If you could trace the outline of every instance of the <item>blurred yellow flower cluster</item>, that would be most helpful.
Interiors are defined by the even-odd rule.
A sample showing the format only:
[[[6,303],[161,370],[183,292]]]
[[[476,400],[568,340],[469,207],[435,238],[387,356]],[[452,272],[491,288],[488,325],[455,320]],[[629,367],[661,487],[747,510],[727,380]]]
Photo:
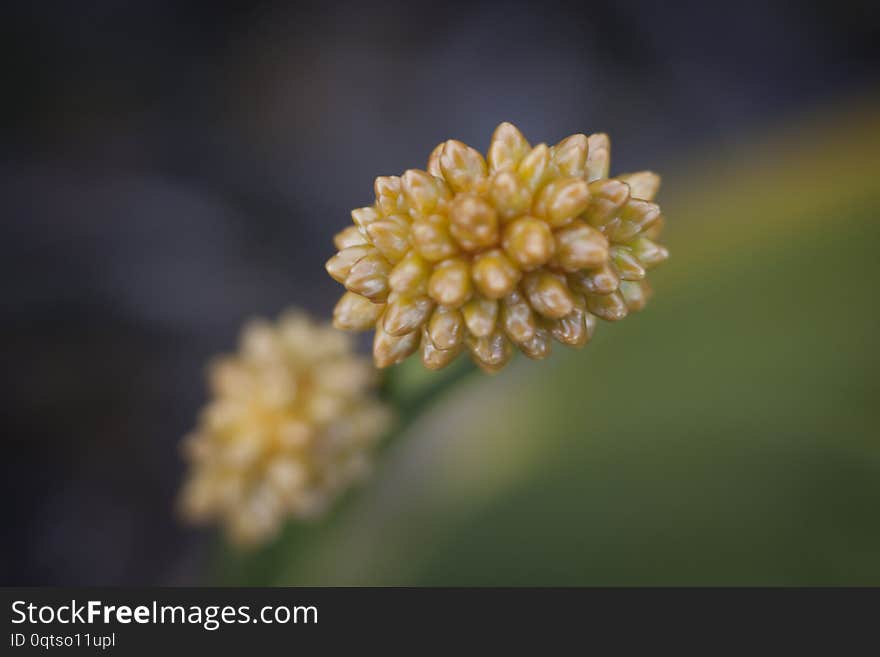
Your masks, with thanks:
[[[502,122],[493,135],[487,156],[453,139],[436,146],[425,170],[408,170],[401,176],[378,177],[375,182],[375,204],[352,211],[353,224],[335,236],[338,253],[327,262],[327,272],[348,289],[334,309],[334,326],[349,330],[375,329],[373,356],[378,368],[396,364],[420,348],[423,364],[432,370],[444,367],[466,348],[477,364],[488,372],[498,371],[510,360],[514,345],[531,358],[542,359],[550,353],[552,339],[577,348],[589,341],[598,318],[615,321],[644,306],[650,293],[645,271],[669,257],[666,249],[656,243],[663,222],[658,205],[651,202],[659,187],[659,177],[649,171],[609,178],[610,145],[606,134],[571,135],[554,146],[531,146],[515,126]]]
[[[307,518],[323,512],[340,493],[369,473],[372,448],[390,426],[390,411],[371,394],[376,382],[376,371],[368,359],[355,356],[349,337],[327,325],[316,324],[302,313],[288,312],[275,324],[259,320],[251,322],[243,332],[239,353],[218,360],[210,366],[209,379],[213,398],[202,412],[197,428],[184,442],[185,453],[191,468],[180,497],[181,510],[191,522],[221,521],[231,541],[243,545],[260,543],[274,536],[288,516]]]

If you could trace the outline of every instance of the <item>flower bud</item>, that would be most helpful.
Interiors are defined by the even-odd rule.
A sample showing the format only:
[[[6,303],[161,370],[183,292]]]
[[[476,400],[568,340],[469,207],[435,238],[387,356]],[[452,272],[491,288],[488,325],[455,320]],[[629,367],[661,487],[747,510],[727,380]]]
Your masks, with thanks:
[[[397,337],[414,331],[424,324],[434,307],[433,301],[426,296],[418,296],[414,297],[404,294],[394,294],[386,307],[382,326],[389,335]]]
[[[587,295],[587,307],[590,312],[607,321],[618,321],[624,319],[628,313],[628,308],[621,294],[616,292],[606,295]]]
[[[391,268],[387,260],[377,253],[373,253],[365,256],[357,261],[351,268],[345,280],[345,285],[348,290],[365,297],[374,302],[381,302],[385,300],[389,291],[388,274]]]
[[[469,266],[464,259],[451,259],[438,264],[435,268],[428,284],[428,294],[439,304],[451,308],[456,308],[460,306],[470,297],[472,289]]]
[[[633,198],[651,201],[654,197],[659,189],[660,183],[660,177],[655,173],[648,171],[637,172],[639,173],[625,174],[616,177],[620,180],[626,183],[630,188],[630,193]]]
[[[668,251],[657,243],[664,221],[654,201],[660,178],[647,170],[609,179],[610,143],[606,134],[574,134],[551,147],[541,143],[532,148],[515,126],[503,122],[494,132],[486,158],[464,143],[450,139],[433,148],[425,171],[410,169],[400,177],[377,177],[374,205],[352,211],[353,225],[333,238],[339,253],[327,262],[327,272],[348,289],[334,312],[335,325],[355,330],[375,327],[374,361],[383,368],[419,349],[426,368],[444,367],[467,345],[473,359],[486,371],[496,371],[509,360],[513,345],[532,359],[548,356],[552,339],[573,347],[583,346],[592,335],[598,318],[614,322],[643,307],[648,298],[646,271],[668,258]]]
[[[517,173],[519,177],[528,188],[533,192],[538,191],[546,181],[550,173],[550,151],[546,144],[539,144],[530,151],[522,160],[517,168]]]
[[[527,274],[523,282],[523,287],[531,307],[546,318],[557,319],[569,314],[574,306],[574,299],[563,277],[542,271]]]
[[[457,140],[449,140],[444,144],[439,157],[439,162],[443,177],[448,183],[454,192],[467,192],[478,189],[487,176],[487,165],[483,157],[479,152]]]
[[[451,233],[463,250],[474,251],[490,247],[498,242],[498,219],[494,207],[487,201],[477,196],[465,194],[459,194],[450,205]]]
[[[433,344],[440,350],[449,350],[459,346],[462,342],[464,334],[464,319],[462,313],[458,310],[441,307],[434,311],[427,327],[427,331]]]
[[[620,280],[614,270],[609,265],[605,265],[594,270],[578,272],[569,276],[570,285],[575,290],[584,294],[588,294],[605,295],[610,294],[618,288]]]
[[[646,305],[650,295],[646,284],[642,281],[622,281],[620,287],[620,292],[626,304],[629,311],[636,312],[642,310]]]
[[[633,254],[629,248],[620,246],[614,246],[610,252],[612,265],[617,273],[621,280],[630,281],[637,281],[642,280],[645,276],[645,270],[639,261]]]
[[[448,196],[443,185],[439,183],[439,179],[423,171],[412,169],[405,172],[402,177],[402,191],[414,217],[425,217],[433,213],[440,203],[442,199]]]
[[[401,261],[396,264],[389,274],[389,285],[392,290],[402,293],[419,294],[427,291],[427,282],[432,270],[426,261],[415,251],[410,251]]]
[[[385,368],[400,362],[410,355],[419,347],[420,334],[417,330],[401,336],[392,336],[384,330],[384,316],[377,320],[373,345],[373,356],[376,367]]]
[[[376,252],[376,248],[371,245],[365,244],[348,247],[344,249],[328,260],[325,266],[326,270],[333,278],[339,282],[344,283],[354,265],[365,256]]]
[[[497,331],[488,336],[479,338],[469,337],[468,344],[474,362],[487,373],[494,373],[503,368],[513,355],[510,343],[504,334]]]
[[[352,219],[355,225],[360,229],[363,234],[366,234],[366,228],[373,222],[378,220],[381,216],[375,207],[363,207],[351,211]]]
[[[409,249],[408,235],[410,226],[391,220],[378,220],[368,225],[366,229],[367,235],[370,241],[379,251],[385,259],[392,263],[397,262],[405,256]]]
[[[478,296],[472,299],[462,307],[462,312],[468,333],[476,337],[485,337],[489,335],[494,331],[498,314],[498,309],[499,305],[497,301]]]
[[[350,226],[341,231],[334,236],[334,244],[337,249],[341,251],[352,246],[359,246],[368,244],[368,242],[361,233],[357,226]]]
[[[590,340],[595,329],[596,317],[577,305],[570,314],[553,322],[551,330],[553,337],[563,344],[574,347],[582,347]]]
[[[607,238],[595,229],[579,220],[569,226],[555,232],[556,252],[555,261],[559,267],[568,272],[575,272],[600,267],[607,261],[609,254]]]
[[[566,225],[579,215],[588,207],[590,196],[589,186],[583,179],[565,179],[547,184],[537,196],[532,210],[534,215],[545,220],[551,227],[556,228]]]
[[[632,253],[646,270],[654,267],[668,259],[669,253],[667,249],[642,236],[636,240],[632,245]]]
[[[232,542],[242,546],[254,546],[274,538],[288,517],[307,518],[328,508],[339,495],[365,477],[375,444],[390,425],[390,411],[374,397],[375,370],[370,363],[354,354],[349,340],[329,326],[317,325],[300,313],[286,313],[276,324],[263,321],[249,324],[243,333],[240,353],[218,360],[209,370],[213,398],[194,432],[183,442],[189,469],[178,503],[185,518],[192,523],[219,522]],[[356,312],[355,308],[379,307],[349,292],[337,306],[346,317]]]
[[[537,320],[531,306],[519,293],[513,293],[506,298],[501,306],[501,325],[508,336],[518,344],[524,343],[533,337],[538,327]]]
[[[445,215],[431,215],[425,218],[414,221],[411,230],[411,240],[417,252],[425,259],[432,262],[437,262],[448,258],[458,253],[458,248],[450,233],[449,220]]]
[[[555,243],[552,231],[546,222],[529,216],[524,216],[508,224],[504,230],[502,243],[505,250],[512,260],[516,263],[525,271],[532,270],[548,262],[555,252]]]
[[[520,349],[527,357],[537,360],[543,359],[549,356],[551,351],[551,335],[544,328],[539,328],[530,339],[518,345]]]
[[[346,292],[341,298],[334,309],[333,316],[333,325],[337,328],[347,330],[367,330],[373,326],[384,309],[384,304],[374,303],[368,299],[352,292]]]
[[[421,355],[422,361],[425,367],[432,370],[436,370],[441,369],[451,363],[460,353],[462,347],[458,346],[448,349],[439,349],[433,342],[428,334],[427,328],[423,328],[423,336],[421,348]]]
[[[401,178],[396,176],[380,176],[375,179],[374,188],[376,199],[376,206],[379,212],[384,216],[388,216],[399,213],[405,209],[403,203]]]
[[[514,170],[529,151],[530,147],[520,131],[510,123],[505,122],[500,124],[496,129],[493,135],[488,153],[488,163],[491,171]]]
[[[603,133],[589,135],[588,142],[588,153],[585,176],[588,183],[595,180],[607,178],[609,173],[610,165],[610,141],[607,135]]]
[[[552,150],[552,160],[560,175],[564,177],[582,179],[584,175],[588,150],[588,137],[583,134],[574,134],[562,140]]]
[[[527,213],[531,205],[532,196],[530,191],[513,171],[502,171],[492,177],[489,187],[489,198],[494,205],[501,219],[505,221]]]
[[[499,299],[505,297],[511,292],[521,276],[520,272],[499,248],[479,255],[474,262],[472,275],[474,283],[481,294],[488,299]]]

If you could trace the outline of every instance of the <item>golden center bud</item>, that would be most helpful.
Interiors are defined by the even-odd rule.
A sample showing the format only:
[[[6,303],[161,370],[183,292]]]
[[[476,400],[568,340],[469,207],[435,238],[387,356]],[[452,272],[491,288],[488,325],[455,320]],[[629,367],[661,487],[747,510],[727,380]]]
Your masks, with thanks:
[[[532,147],[514,125],[503,122],[495,131],[486,157],[456,139],[443,142],[431,152],[426,171],[408,170],[402,175],[376,178],[374,205],[352,211],[353,224],[333,239],[339,252],[327,262],[328,273],[348,289],[334,311],[334,326],[349,330],[375,329],[373,356],[378,367],[396,364],[419,349],[426,368],[442,368],[466,348],[478,365],[490,373],[499,370],[510,359],[514,346],[533,359],[549,355],[552,339],[578,348],[590,340],[598,318],[615,322],[644,307],[650,294],[645,272],[668,258],[668,251],[656,242],[663,224],[659,207],[652,202],[659,188],[660,177],[648,171],[609,178],[610,143],[606,134],[573,135],[550,147],[543,143]]]
[[[390,411],[372,395],[377,372],[369,361],[354,354],[350,337],[327,325],[316,324],[303,314],[289,311],[275,324],[260,320],[252,322],[243,331],[239,353],[218,359],[208,370],[212,396],[192,434],[184,442],[184,455],[191,465],[178,502],[185,517],[195,523],[219,521],[234,544],[254,545],[274,537],[287,517],[305,518],[320,514],[344,491],[369,473],[373,447],[390,426]],[[350,292],[339,305],[333,321],[353,328],[366,327],[365,317],[377,321],[374,309],[382,307]]]

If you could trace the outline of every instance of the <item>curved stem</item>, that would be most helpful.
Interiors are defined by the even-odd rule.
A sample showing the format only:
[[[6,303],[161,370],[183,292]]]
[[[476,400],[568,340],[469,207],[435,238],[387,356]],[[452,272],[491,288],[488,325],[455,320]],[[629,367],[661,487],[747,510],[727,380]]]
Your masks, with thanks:
[[[410,363],[400,365],[387,373],[382,386],[381,394],[385,401],[393,407],[397,414],[397,421],[388,438],[383,442],[386,446],[396,440],[398,436],[405,432],[414,421],[449,390],[479,369],[468,359],[461,358],[443,370],[436,372],[425,370],[419,362],[414,363],[421,371],[409,371],[405,369]]]

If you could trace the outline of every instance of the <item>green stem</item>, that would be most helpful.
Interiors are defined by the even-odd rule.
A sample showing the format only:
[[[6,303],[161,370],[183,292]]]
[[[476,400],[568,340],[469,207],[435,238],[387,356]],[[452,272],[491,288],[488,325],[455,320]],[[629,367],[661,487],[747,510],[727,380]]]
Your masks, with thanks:
[[[469,359],[460,358],[443,370],[435,372],[424,369],[422,365],[414,359],[387,372],[382,384],[381,397],[395,409],[397,420],[391,433],[384,442],[386,446],[392,443],[409,428],[411,424],[448,391],[479,370]],[[414,365],[420,369],[414,372]]]

